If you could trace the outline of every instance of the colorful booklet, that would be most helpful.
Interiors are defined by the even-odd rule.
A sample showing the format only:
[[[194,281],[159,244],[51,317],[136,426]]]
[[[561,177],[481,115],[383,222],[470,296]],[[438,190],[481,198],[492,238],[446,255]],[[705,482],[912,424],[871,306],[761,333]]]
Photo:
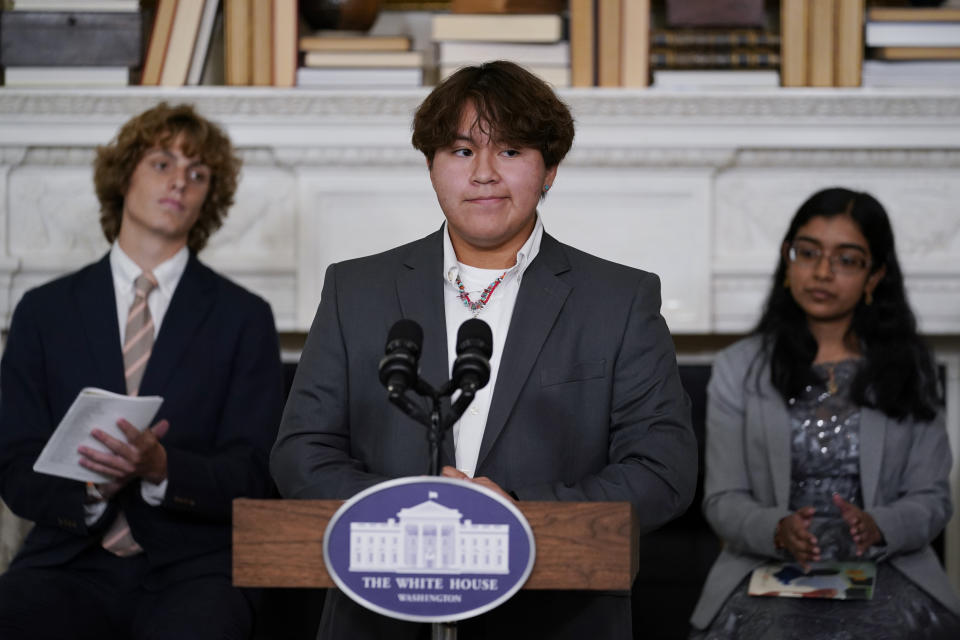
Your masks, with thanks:
[[[805,572],[800,565],[791,563],[763,565],[753,571],[748,590],[749,595],[761,596],[819,598],[850,600],[867,600],[872,599],[876,581],[876,564],[871,562],[822,562],[814,564]]]

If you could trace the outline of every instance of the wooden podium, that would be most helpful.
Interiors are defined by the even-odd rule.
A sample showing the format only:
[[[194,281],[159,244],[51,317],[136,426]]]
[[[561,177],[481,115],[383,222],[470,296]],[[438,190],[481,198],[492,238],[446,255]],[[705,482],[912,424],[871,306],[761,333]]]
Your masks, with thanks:
[[[535,566],[523,589],[558,590],[630,590],[638,568],[636,516],[628,502],[519,502],[518,506],[528,520],[534,535],[536,547]],[[328,522],[344,501],[326,500],[264,500],[238,499],[233,502],[233,584],[244,587],[284,587],[329,588],[336,586],[324,567],[322,543]]]

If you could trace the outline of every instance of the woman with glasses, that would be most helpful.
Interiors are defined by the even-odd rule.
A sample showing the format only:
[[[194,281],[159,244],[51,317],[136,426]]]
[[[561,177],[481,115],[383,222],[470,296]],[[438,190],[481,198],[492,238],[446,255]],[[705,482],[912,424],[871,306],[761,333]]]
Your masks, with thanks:
[[[702,509],[724,546],[709,575],[692,618],[693,638],[858,638],[960,638],[960,603],[929,543],[942,531],[952,512],[948,481],[952,461],[932,358],[917,333],[915,319],[907,301],[889,220],[881,204],[868,194],[833,187],[812,195],[795,214],[780,248],[780,259],[762,318],[751,336],[723,351],[716,360],[708,390],[705,496]],[[775,575],[773,584],[810,584],[843,562],[861,562],[853,589],[821,590],[820,596],[865,595],[872,591],[872,599],[853,600],[749,596],[752,576]],[[770,594],[769,586],[752,590]]]

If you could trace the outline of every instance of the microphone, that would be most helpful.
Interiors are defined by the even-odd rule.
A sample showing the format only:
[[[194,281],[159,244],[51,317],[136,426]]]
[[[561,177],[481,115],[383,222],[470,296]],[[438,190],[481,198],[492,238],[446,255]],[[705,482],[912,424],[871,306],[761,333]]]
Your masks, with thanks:
[[[423,331],[419,324],[409,319],[401,319],[394,324],[389,331],[385,348],[385,355],[379,363],[379,379],[386,388],[391,396],[402,396],[407,388],[416,385],[418,378],[418,362],[421,351],[423,339]]]
[[[470,396],[487,384],[490,377],[490,367],[489,360],[492,354],[492,333],[488,324],[481,320],[475,318],[466,321],[461,325],[457,333],[456,348],[457,356],[452,367],[451,382],[454,389],[459,389]]]

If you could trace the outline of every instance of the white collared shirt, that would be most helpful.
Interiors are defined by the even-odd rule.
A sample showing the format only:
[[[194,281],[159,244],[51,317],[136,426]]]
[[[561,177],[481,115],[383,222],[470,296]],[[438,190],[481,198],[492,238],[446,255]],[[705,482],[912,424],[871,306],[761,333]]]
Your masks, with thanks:
[[[490,270],[473,267],[458,262],[446,224],[443,232],[444,258],[444,299],[447,337],[448,369],[451,373],[456,354],[456,336],[461,324],[475,315],[461,300],[456,280],[459,275],[471,301],[478,300],[483,289],[505,272],[505,276],[476,317],[490,325],[493,338],[493,351],[490,360],[491,373],[489,383],[477,392],[469,407],[452,428],[456,455],[456,468],[472,478],[476,471],[481,443],[497,378],[501,354],[506,341],[510,322],[525,271],[538,254],[543,234],[543,226],[538,213],[533,232],[518,252],[515,265],[507,269]]]
[[[177,286],[185,270],[189,256],[189,250],[185,246],[173,256],[155,267],[152,272],[159,285],[150,292],[147,300],[154,326],[154,339],[158,334],[164,317]],[[109,259],[116,301],[121,351],[124,344],[127,317],[131,306],[135,298],[135,280],[144,271],[114,242],[110,250]],[[141,478],[141,496],[148,505],[159,506],[163,502],[168,484],[166,479],[157,485]],[[96,502],[85,505],[85,521],[88,526],[97,521],[106,510],[107,502]],[[96,498],[98,494],[88,489],[88,494]]]
[[[185,246],[173,256],[155,267],[152,272],[159,285],[149,295],[147,300],[154,326],[154,339],[158,334],[164,317],[177,286],[185,270],[189,255],[189,249]],[[143,271],[119,246],[115,241],[111,248],[109,258],[113,280],[117,309],[121,350],[124,344],[127,317],[135,296],[134,281]]]

